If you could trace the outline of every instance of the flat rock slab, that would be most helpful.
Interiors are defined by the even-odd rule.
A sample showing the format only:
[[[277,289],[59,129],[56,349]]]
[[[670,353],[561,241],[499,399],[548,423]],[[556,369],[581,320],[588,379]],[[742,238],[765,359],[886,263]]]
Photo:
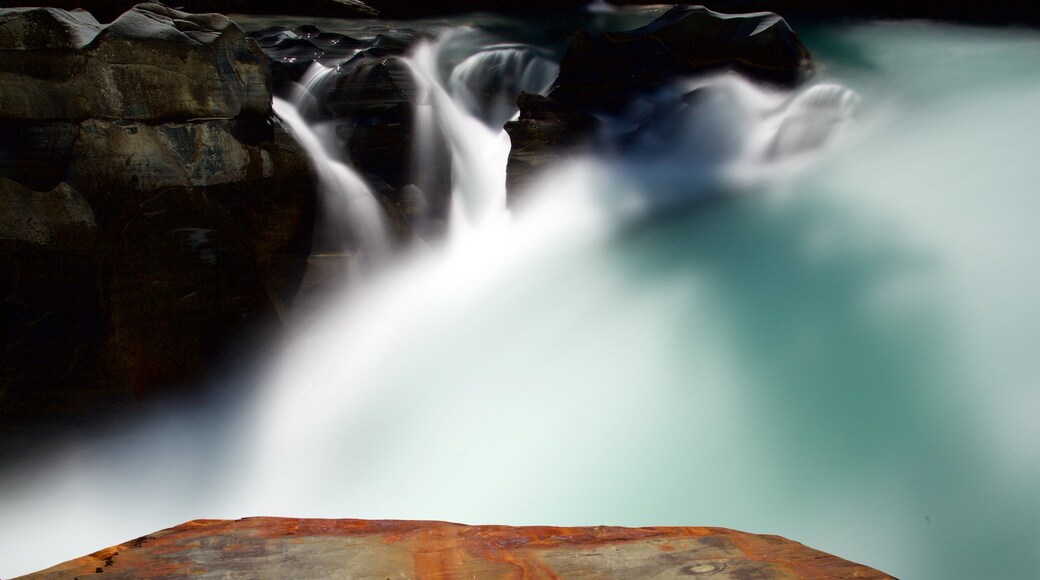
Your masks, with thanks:
[[[813,549],[778,536],[758,535],[721,528],[691,527],[651,527],[641,528],[599,527],[568,528],[550,527],[473,526],[438,522],[265,518],[249,518],[240,520],[196,520],[84,556],[22,578],[96,578],[95,573],[107,578],[338,578],[371,579],[408,578],[464,579],[535,578],[645,579],[706,576],[715,579],[776,579],[893,578],[887,574]]]

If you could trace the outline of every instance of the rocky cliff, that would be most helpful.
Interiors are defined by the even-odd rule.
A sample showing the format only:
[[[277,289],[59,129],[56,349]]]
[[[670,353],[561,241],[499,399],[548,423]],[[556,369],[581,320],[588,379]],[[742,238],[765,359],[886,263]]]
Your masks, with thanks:
[[[0,281],[0,314],[4,328],[0,381],[0,418],[83,415],[128,402],[159,387],[195,377],[238,335],[272,317],[276,304],[292,295],[308,252],[314,203],[313,180],[305,154],[271,116],[270,68],[261,49],[227,18],[216,14],[191,15],[156,4],[141,4],[104,26],[86,12],[39,8],[0,9],[0,266],[10,274]]]

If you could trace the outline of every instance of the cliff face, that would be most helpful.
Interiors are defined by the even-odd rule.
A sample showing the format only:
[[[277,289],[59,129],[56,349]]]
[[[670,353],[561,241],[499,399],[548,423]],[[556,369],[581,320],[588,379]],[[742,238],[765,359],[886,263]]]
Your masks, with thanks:
[[[294,294],[309,248],[314,209],[314,179],[304,152],[271,116],[270,69],[261,49],[227,18],[216,14],[191,15],[156,4],[141,4],[104,26],[88,13],[44,8],[0,9],[0,267],[12,274],[0,282],[0,316],[4,341],[0,361],[0,418],[7,420],[89,416],[198,376],[238,337],[273,318],[275,306]]]
[[[777,536],[756,535],[722,528],[690,527],[651,527],[643,528],[599,527],[570,528],[546,527],[472,526],[441,522],[250,518],[241,520],[197,520],[121,544],[23,577],[39,579],[83,577],[103,572],[105,578],[158,578],[187,576],[213,578],[468,578],[594,578],[639,579],[691,576],[738,579],[888,578],[892,576]]]

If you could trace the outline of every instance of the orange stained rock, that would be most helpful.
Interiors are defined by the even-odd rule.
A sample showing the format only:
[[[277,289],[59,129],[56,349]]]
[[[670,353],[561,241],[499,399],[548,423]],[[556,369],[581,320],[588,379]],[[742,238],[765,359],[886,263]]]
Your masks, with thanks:
[[[445,522],[268,518],[249,518],[240,520],[196,520],[66,562],[23,578],[158,578],[181,577],[222,578],[334,578],[381,579],[392,578],[463,579],[543,579],[576,578],[630,579],[710,576],[714,579],[892,578],[881,572],[807,547],[781,537],[749,534],[722,528],[686,527],[554,527],[470,526]]]

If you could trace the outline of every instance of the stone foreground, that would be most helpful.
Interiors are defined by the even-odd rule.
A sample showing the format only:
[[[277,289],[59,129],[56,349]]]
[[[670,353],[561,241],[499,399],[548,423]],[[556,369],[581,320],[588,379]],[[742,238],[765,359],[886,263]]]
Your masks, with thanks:
[[[541,578],[649,579],[682,576],[708,576],[718,579],[753,579],[893,578],[887,574],[813,549],[778,536],[758,535],[721,528],[693,527],[648,527],[644,528],[596,527],[570,528],[548,527],[475,526],[438,522],[265,518],[250,518],[239,520],[196,520],[84,556],[22,578],[82,578],[104,573],[103,578],[161,578],[178,577],[225,578],[351,578],[355,579],[418,578]]]

